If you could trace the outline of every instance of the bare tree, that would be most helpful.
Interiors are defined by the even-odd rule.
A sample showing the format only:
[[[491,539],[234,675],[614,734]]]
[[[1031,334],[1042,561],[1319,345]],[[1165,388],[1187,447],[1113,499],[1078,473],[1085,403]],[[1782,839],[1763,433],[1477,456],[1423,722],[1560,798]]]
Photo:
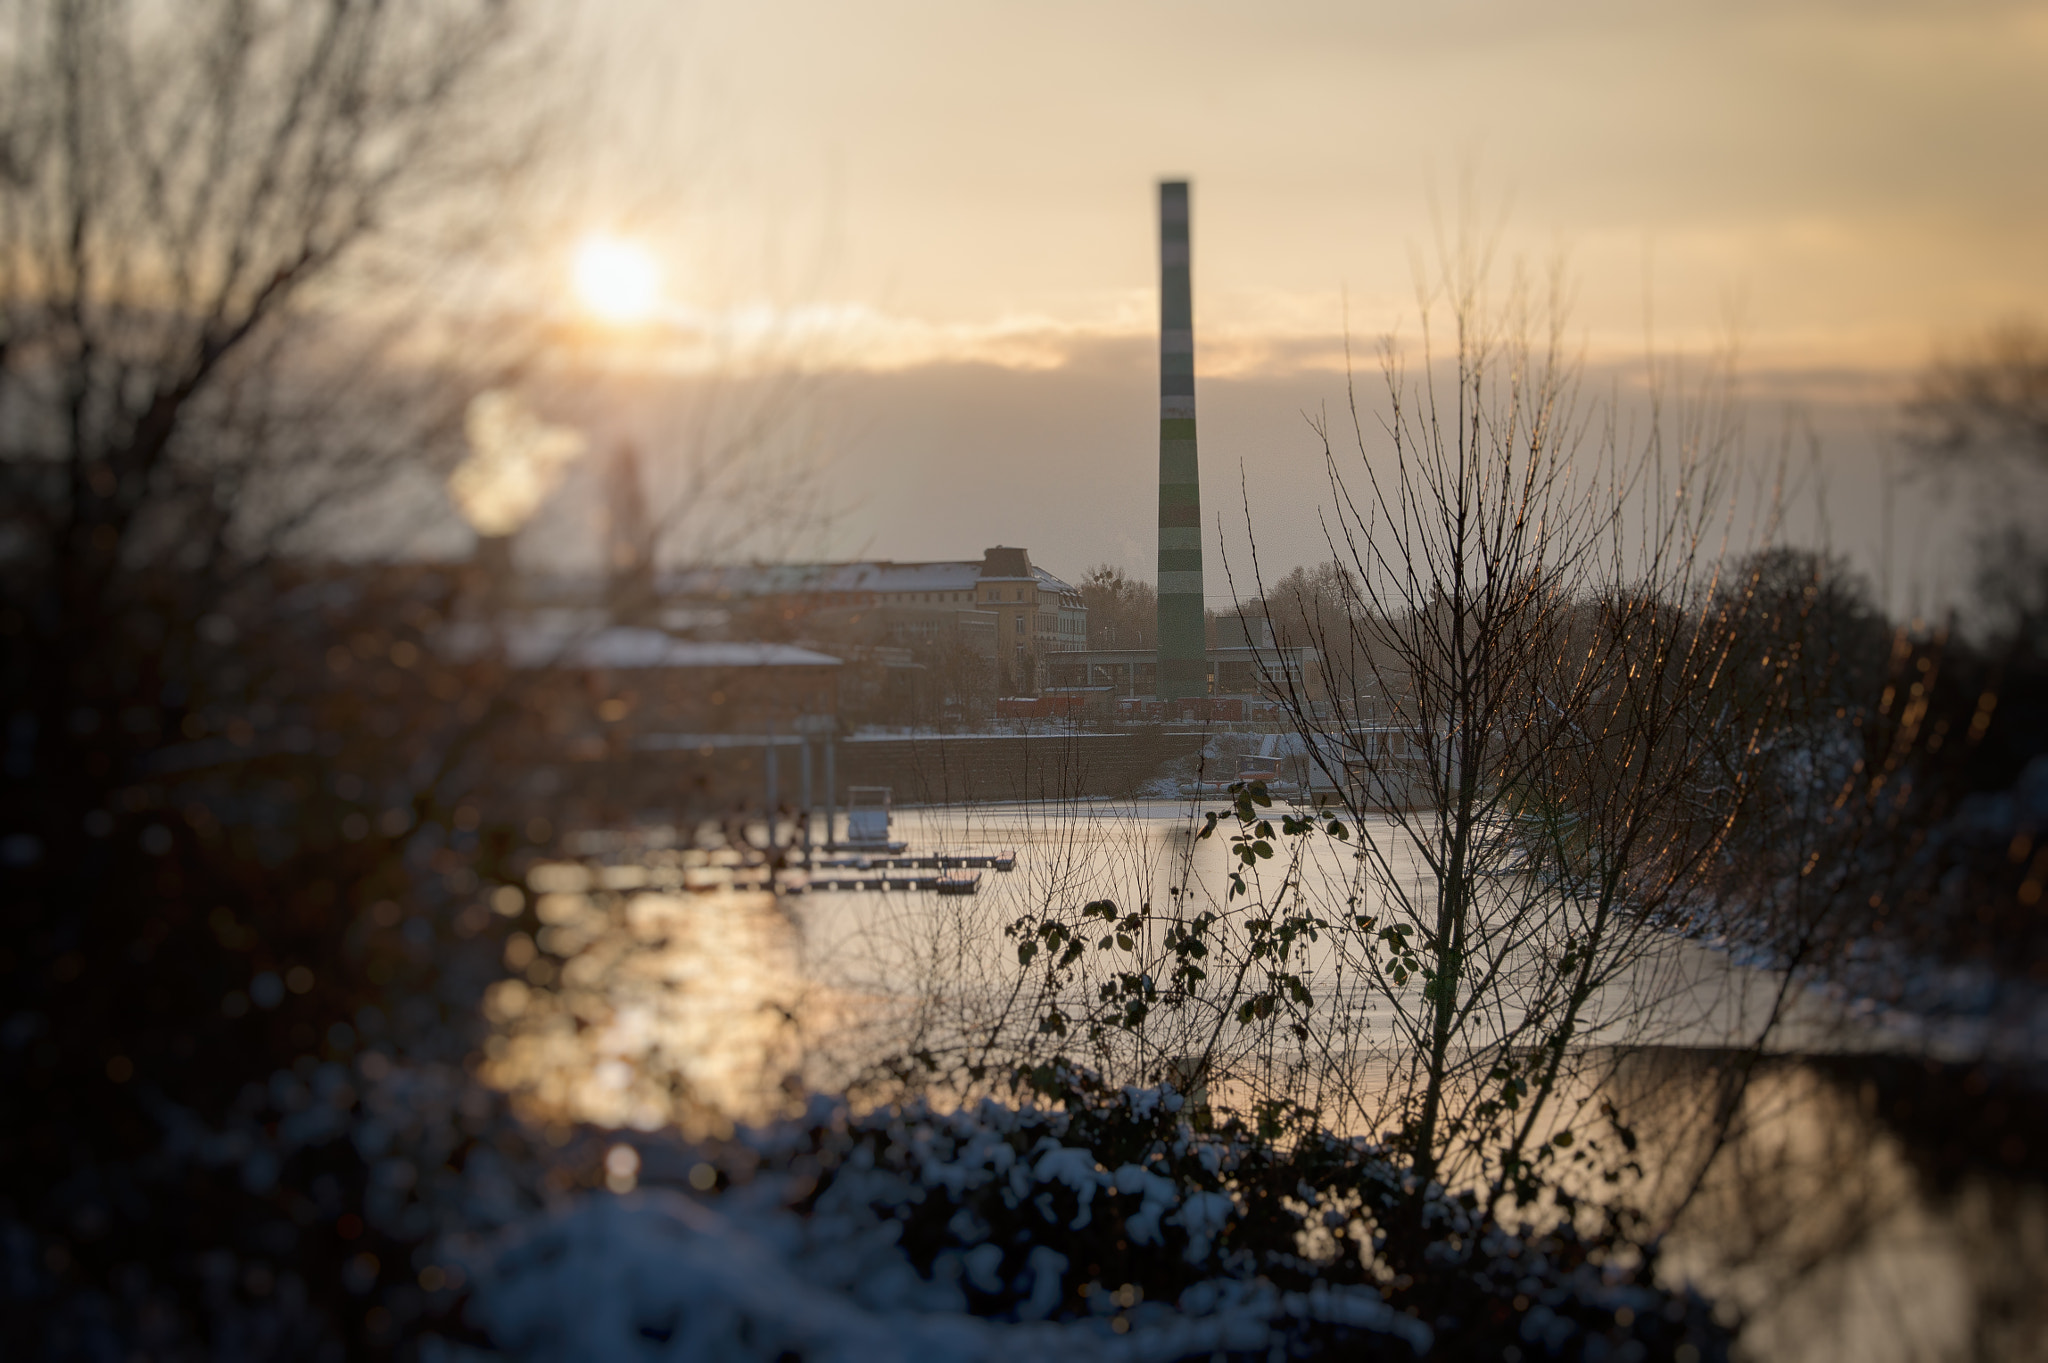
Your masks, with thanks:
[[[1089,647],[1096,649],[1141,649],[1156,619],[1156,591],[1150,583],[1131,577],[1120,567],[1105,562],[1090,570],[1079,586],[1088,614]]]
[[[40,1301],[57,1312],[96,1302],[109,1337],[199,1349],[222,1326],[199,1272],[207,1252],[281,1240],[298,1248],[286,1271],[311,1286],[278,1316],[268,1347],[292,1357],[339,1337],[357,1349],[386,1346],[405,1321],[338,1287],[349,1254],[404,1258],[400,1223],[359,1204],[359,1247],[290,1229],[310,1161],[328,1160],[336,1197],[363,1186],[346,1152],[264,1147],[283,1175],[274,1195],[158,1144],[167,1119],[266,1129],[235,1093],[276,1073],[383,1052],[401,1032],[458,1052],[467,1040],[444,1010],[475,961],[451,949],[493,923],[480,898],[515,846],[516,830],[485,827],[473,800],[482,719],[503,693],[502,676],[436,656],[462,584],[459,574],[340,555],[331,518],[391,493],[434,493],[470,395],[527,354],[530,331],[489,317],[478,230],[531,161],[534,127],[501,99],[526,69],[518,7],[482,0],[413,6],[17,0],[0,5],[0,668],[10,725],[0,811],[10,933],[23,945],[4,962],[10,1024],[36,1040],[0,1060],[17,1091],[67,1095],[7,1130],[1,1217],[39,1243],[58,1244],[83,1215],[105,1231],[68,1260]],[[8,1313],[6,1349],[33,1356],[54,1347],[35,1310]],[[406,541],[405,497],[383,503],[382,528]],[[408,949],[402,931],[451,951]],[[100,1189],[129,1189],[116,1214]]]
[[[1264,596],[1257,604],[1272,623],[1276,642],[1305,644],[1342,637],[1348,626],[1351,606],[1359,597],[1358,586],[1350,571],[1333,559],[1313,566],[1299,566],[1269,586]]]
[[[455,184],[480,189],[514,172],[530,150],[481,98],[504,70],[512,11],[491,3],[437,5],[400,14],[341,2],[281,9],[222,3],[176,17],[125,3],[11,4],[4,101],[5,163],[0,179],[0,413],[16,532],[51,555],[69,611],[93,612],[114,568],[142,554],[247,558],[252,530],[273,541],[334,499],[389,475],[394,444],[417,441],[420,427],[389,419],[393,396],[420,397],[422,375],[361,371],[363,354],[386,358],[397,336],[376,321],[379,306],[418,311],[421,234],[460,231],[479,205],[449,198]]]
[[[1455,339],[1440,358],[1428,330],[1415,376],[1386,350],[1387,419],[1376,427],[1353,401],[1354,458],[1343,459],[1325,426],[1333,568],[1316,575],[1336,605],[1288,621],[1315,650],[1325,708],[1275,659],[1265,672],[1331,805],[1276,806],[1271,791],[1247,786],[1201,825],[1166,893],[1138,906],[1102,902],[1013,924],[1042,983],[1038,1006],[1047,1046],[1086,1041],[1103,1063],[1195,1080],[1245,1110],[1311,1109],[1340,1128],[1391,1132],[1420,1174],[1532,1197],[1558,1161],[1585,1158],[1589,1142],[1626,1143],[1597,1107],[1597,1070],[1606,1047],[1657,1038],[1687,950],[1678,933],[1710,888],[1710,871],[1756,779],[1756,738],[1772,721],[1777,691],[1739,698],[1728,671],[1750,594],[1718,590],[1739,438],[1724,370],[1661,403],[1647,433],[1627,441],[1618,420],[1583,400],[1554,307],[1546,331],[1520,325],[1533,308],[1486,309],[1480,270],[1459,265],[1442,282]],[[1250,593],[1270,604],[1309,581],[1263,582],[1254,560]],[[1198,849],[1225,840],[1228,873],[1210,880]]]
[[[1426,332],[1421,374],[1412,386],[1389,350],[1384,454],[1373,449],[1354,401],[1355,473],[1331,463],[1334,549],[1358,586],[1345,648],[1321,648],[1329,694],[1380,700],[1383,724],[1356,729],[1319,723],[1302,698],[1292,700],[1297,727],[1327,782],[1342,793],[1363,855],[1344,944],[1361,946],[1353,968],[1391,1003],[1412,1086],[1395,1106],[1421,1172],[1461,1163],[1512,1183],[1548,1152],[1570,1056],[1588,1040],[1616,1039],[1641,1022],[1645,1000],[1635,978],[1684,904],[1745,796],[1755,711],[1725,704],[1722,675],[1739,615],[1711,592],[1736,434],[1721,392],[1711,385],[1632,446],[1583,407],[1554,309],[1548,334],[1532,336],[1485,312],[1477,271],[1444,278],[1455,337],[1446,378],[1439,378]]]

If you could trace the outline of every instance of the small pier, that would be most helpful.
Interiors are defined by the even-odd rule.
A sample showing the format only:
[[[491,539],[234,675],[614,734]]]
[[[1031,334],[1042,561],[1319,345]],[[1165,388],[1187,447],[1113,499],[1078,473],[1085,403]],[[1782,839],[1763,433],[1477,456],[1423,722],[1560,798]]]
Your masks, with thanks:
[[[972,895],[978,893],[981,877],[979,873],[971,875],[941,875],[908,877],[876,876],[858,876],[840,877],[813,875],[800,883],[792,883],[785,892],[837,891],[850,892],[922,891],[944,895]]]
[[[947,870],[984,869],[1006,872],[1014,870],[1016,859],[1014,850],[986,854],[939,854],[830,856],[809,860],[808,868],[876,870]],[[905,844],[893,844],[889,851],[900,853]],[[827,851],[851,850],[841,846]]]
[[[643,887],[701,893],[736,890],[799,896],[814,892],[921,892],[953,897],[978,894],[985,872],[1008,873],[1015,870],[1019,854],[1013,850],[909,853],[907,843],[891,836],[891,791],[881,787],[856,787],[842,838],[828,808],[823,845],[815,840],[816,828],[805,815],[792,820],[771,816],[763,834],[728,822],[713,841],[707,840],[708,822],[680,847],[673,842],[673,829],[663,835],[660,870],[617,865],[647,855],[630,833],[579,833],[579,855],[600,855],[623,875],[612,888]],[[613,868],[600,873],[612,884]]]
[[[904,865],[888,867],[846,865],[836,869],[823,866],[807,868],[800,862],[774,867],[763,864],[698,869],[679,887],[687,891],[754,890],[796,896],[817,892],[920,892],[960,896],[977,894],[983,877],[980,869],[961,875],[967,864],[1006,872],[1014,867],[1014,855],[1001,858],[903,858]],[[920,875],[888,874],[890,870],[924,869],[942,873]],[[947,863],[943,868],[932,865],[940,861]]]

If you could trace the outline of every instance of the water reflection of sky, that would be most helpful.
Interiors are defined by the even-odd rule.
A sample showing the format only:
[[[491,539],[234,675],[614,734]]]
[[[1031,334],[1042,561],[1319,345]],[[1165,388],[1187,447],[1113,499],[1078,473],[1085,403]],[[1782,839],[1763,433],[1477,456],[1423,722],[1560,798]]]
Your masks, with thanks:
[[[1223,836],[1198,841],[1185,803],[1095,803],[899,809],[893,834],[917,853],[1018,853],[1014,872],[982,871],[980,894],[959,898],[909,892],[826,892],[784,897],[714,888],[723,854],[655,845],[611,854],[608,865],[547,864],[533,874],[539,933],[514,938],[506,959],[514,974],[492,989],[486,1008],[495,1027],[486,1074],[541,1117],[647,1128],[763,1118],[786,1107],[790,1091],[841,1087],[881,1060],[936,1046],[961,1046],[998,1022],[1017,985],[1016,943],[1003,929],[1020,919],[1108,897],[1127,911],[1146,905],[1221,910],[1232,857]],[[1775,1007],[1784,1009],[1774,1047],[1811,1049],[1845,1045],[1839,1011],[1799,992],[1781,999],[1781,978],[1674,934],[1659,934],[1626,976],[1601,992],[1584,1033],[1597,1042],[1708,1047],[1740,1044],[1760,1033]],[[1331,919],[1351,911],[1384,914],[1390,877],[1426,900],[1422,861],[1384,820],[1366,830],[1390,850],[1377,870],[1355,857],[1353,845],[1319,837],[1282,844],[1302,855],[1261,866],[1267,891],[1290,879]],[[1321,943],[1305,961],[1322,1006],[1343,1011],[1363,1066],[1391,1034],[1391,1002]]]
[[[538,1119],[707,1134],[790,1110],[801,1092],[844,1087],[880,1058],[951,1040],[997,1016],[1018,975],[1014,943],[1001,928],[1023,915],[1107,896],[1128,907],[1162,902],[1183,878],[1203,904],[1219,894],[1229,855],[1221,841],[1189,842],[1185,806],[1107,804],[899,810],[895,832],[918,852],[1018,852],[1014,873],[984,872],[981,894],[960,899],[909,893],[825,893],[795,897],[688,887],[705,880],[702,858],[655,846],[600,866],[560,863],[536,869],[531,887],[541,930],[508,949],[509,976],[490,990],[486,1075]],[[2048,1266],[2048,1200],[2039,1184],[1971,1175],[1934,1187],[1911,1150],[1853,1086],[1793,1060],[1769,1063],[1730,1115],[1720,1048],[1749,1037],[1780,999],[1780,977],[1670,934],[1600,1004],[1613,1042],[1614,1065],[1594,1051],[1577,1079],[1619,1099],[1640,1135],[1644,1175],[1626,1185],[1653,1217],[1690,1187],[1704,1142],[1726,1122],[1730,1141],[1666,1240],[1666,1274],[1695,1281],[1748,1316],[1744,1354],[1759,1359],[1907,1360],[1984,1356],[1983,1343],[2041,1338],[2043,1303],[2025,1285]],[[1885,1039],[1817,998],[1795,993],[1775,1050],[1867,1051]],[[1295,871],[1326,898],[1354,891],[1358,865],[1344,847],[1324,843]],[[1350,1002],[1369,1016],[1386,1005],[1357,990]]]
[[[1697,1173],[1705,1142],[1728,1119],[1727,1142],[1663,1241],[1663,1277],[1692,1282],[1745,1319],[1738,1356],[1773,1363],[1904,1363],[1908,1361],[2042,1358],[2048,1318],[2048,1186],[2014,1168],[1998,1169],[1996,1132],[1965,1129],[1967,1159],[1890,1120],[1898,1062],[1851,1056],[1820,1064],[1782,1058],[1759,1067],[1730,1114],[1725,1108],[1727,1068],[1696,1052],[1658,1050],[1637,1055],[1612,1091],[1638,1118],[1646,1177],[1633,1191],[1646,1207],[1671,1207]],[[1927,1091],[1938,1101],[1963,1098],[1937,1083]],[[1972,1118],[1961,1106],[1951,1120],[1960,1128]],[[1949,1085],[1968,1081],[1952,1070]]]

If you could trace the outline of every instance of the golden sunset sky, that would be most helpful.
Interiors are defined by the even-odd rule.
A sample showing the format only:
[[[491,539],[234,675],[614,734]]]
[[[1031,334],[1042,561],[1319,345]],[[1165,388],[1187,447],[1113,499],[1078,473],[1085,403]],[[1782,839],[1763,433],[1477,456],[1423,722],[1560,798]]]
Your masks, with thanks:
[[[590,210],[593,227],[643,232],[661,259],[666,289],[701,322],[803,340],[809,361],[839,372],[832,471],[851,509],[829,551],[910,559],[1018,542],[1069,575],[1100,558],[1146,567],[1153,471],[1148,439],[1155,261],[1152,185],[1165,174],[1193,180],[1195,300],[1207,513],[1234,499],[1239,462],[1278,485],[1314,471],[1301,411],[1341,399],[1341,337],[1414,333],[1417,287],[1442,235],[1466,230],[1496,246],[1498,278],[1563,259],[1573,282],[1572,331],[1594,372],[1658,346],[1696,351],[1736,338],[1763,426],[1781,426],[1790,401],[1822,432],[1836,510],[1820,528],[1866,559],[1879,539],[1870,489],[1896,384],[1939,345],[2007,315],[2048,314],[2048,5],[2008,3],[1621,3],[1431,3],[878,0],[853,5],[817,0],[608,0],[583,20],[603,54],[605,114],[620,133]],[[1282,559],[1313,557],[1314,526],[1284,487],[1271,500]],[[1040,462],[1043,485],[1018,486],[1017,460]]]

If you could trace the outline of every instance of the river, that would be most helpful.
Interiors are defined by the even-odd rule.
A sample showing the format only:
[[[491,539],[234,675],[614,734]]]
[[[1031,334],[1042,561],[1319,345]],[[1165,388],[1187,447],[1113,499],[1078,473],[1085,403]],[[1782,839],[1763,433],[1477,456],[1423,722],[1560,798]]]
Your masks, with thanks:
[[[1619,1185],[1665,1233],[1662,1273],[1693,1282],[1742,1322],[1742,1354],[1756,1360],[1927,1360],[2048,1357],[2048,1194],[2038,1101],[2000,1081],[1955,1046],[1901,1055],[1902,1035],[1679,932],[1660,932],[1600,997],[1575,1082],[1629,1114],[1641,1169]],[[985,872],[975,896],[839,892],[790,895],[684,888],[717,877],[719,860],[659,829],[587,839],[587,857],[535,869],[537,942],[515,940],[507,962],[518,971],[491,991],[488,1074],[540,1121],[679,1128],[696,1137],[789,1111],[803,1093],[877,1081],[877,1060],[960,1043],[1015,1014],[1019,968],[1010,923],[1093,900],[1216,907],[1233,864],[1224,837],[1191,841],[1189,805],[1164,800],[898,810],[894,834],[918,853],[1017,853],[1013,872]],[[1421,862],[1384,820],[1365,831],[1386,853],[1361,862],[1351,841],[1300,839],[1301,857],[1261,865],[1268,892],[1284,877],[1321,903],[1386,909],[1400,882],[1421,883]],[[1341,1012],[1364,1073],[1374,1049],[1400,1033],[1391,1003],[1322,947],[1306,963],[1323,1008]]]

